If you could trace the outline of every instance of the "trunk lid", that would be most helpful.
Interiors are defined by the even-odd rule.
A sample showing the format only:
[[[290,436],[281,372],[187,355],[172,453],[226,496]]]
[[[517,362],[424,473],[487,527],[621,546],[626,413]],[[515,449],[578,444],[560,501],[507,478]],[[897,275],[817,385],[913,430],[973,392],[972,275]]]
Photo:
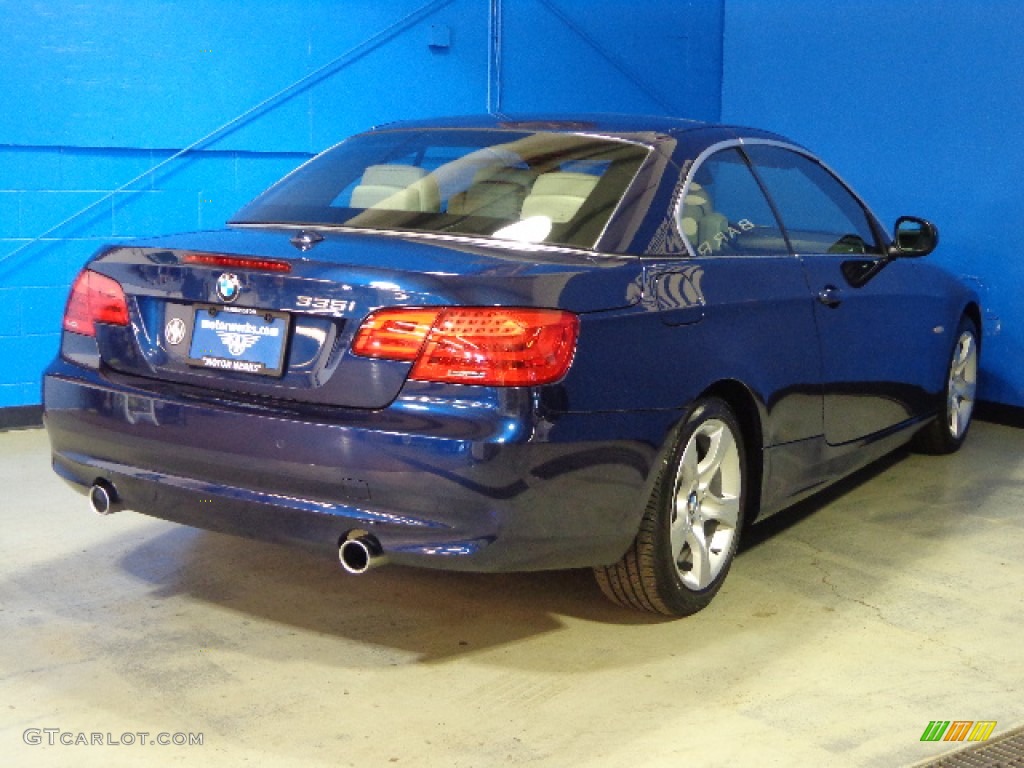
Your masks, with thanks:
[[[129,327],[98,326],[97,341],[104,364],[117,373],[181,385],[211,393],[370,409],[384,408],[398,395],[410,371],[411,363],[362,357],[351,353],[351,340],[365,317],[376,308],[402,306],[488,306],[555,307],[583,314],[626,306],[639,298],[640,262],[636,257],[600,255],[571,249],[516,245],[465,238],[391,233],[317,232],[325,238],[300,254],[294,230],[230,229],[140,241],[108,250],[89,267],[120,282],[128,298],[131,320]]]

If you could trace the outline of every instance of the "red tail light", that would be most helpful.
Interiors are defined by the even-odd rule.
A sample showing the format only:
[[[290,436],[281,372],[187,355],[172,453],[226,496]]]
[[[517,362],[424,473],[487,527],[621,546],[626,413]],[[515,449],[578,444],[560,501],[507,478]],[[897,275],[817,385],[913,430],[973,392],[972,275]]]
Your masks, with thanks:
[[[573,313],[547,309],[501,308],[478,307],[472,308],[414,309],[402,308],[379,310],[368,317],[358,331],[353,346],[354,353],[366,356],[415,361],[409,378],[423,381],[504,386],[525,386],[551,383],[563,377],[573,358],[578,332],[578,319]]]
[[[439,309],[397,308],[375,312],[368,317],[359,328],[353,343],[353,351],[359,355],[389,359],[411,361],[416,360],[426,338],[440,313]]]
[[[95,323],[125,326],[129,324],[127,301],[121,285],[113,279],[89,270],[83,270],[73,284],[64,317],[63,328],[68,331],[87,336],[95,336]]]

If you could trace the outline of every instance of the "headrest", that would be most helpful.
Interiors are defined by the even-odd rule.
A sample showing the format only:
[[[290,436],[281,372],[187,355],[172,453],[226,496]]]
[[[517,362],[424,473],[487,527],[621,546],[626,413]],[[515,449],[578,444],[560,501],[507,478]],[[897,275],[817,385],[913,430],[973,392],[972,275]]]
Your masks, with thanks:
[[[571,196],[586,198],[597,184],[599,177],[594,175],[575,172],[560,172],[543,173],[537,179],[531,191],[531,195],[548,195]]]
[[[361,183],[368,186],[387,186],[399,188],[404,188],[411,185],[426,176],[426,170],[415,166],[396,164],[381,164],[367,167],[363,175]]]

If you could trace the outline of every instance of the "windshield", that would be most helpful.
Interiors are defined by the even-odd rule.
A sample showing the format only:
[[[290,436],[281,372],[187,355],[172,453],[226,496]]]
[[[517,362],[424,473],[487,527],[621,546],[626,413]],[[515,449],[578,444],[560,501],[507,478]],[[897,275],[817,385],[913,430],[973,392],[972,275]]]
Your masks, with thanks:
[[[649,151],[646,146],[599,137],[558,133],[530,133],[488,130],[438,130],[382,131],[359,135],[314,158],[239,211],[232,224],[332,225],[374,230],[403,230],[494,237],[532,243],[546,243],[589,248],[595,245],[607,222]]]

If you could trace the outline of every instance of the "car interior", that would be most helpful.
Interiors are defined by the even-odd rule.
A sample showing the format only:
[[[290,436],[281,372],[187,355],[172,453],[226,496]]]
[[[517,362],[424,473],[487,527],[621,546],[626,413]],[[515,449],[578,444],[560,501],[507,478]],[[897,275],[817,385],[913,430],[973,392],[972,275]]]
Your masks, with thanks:
[[[556,223],[566,223],[574,217],[600,180],[600,176],[585,172],[559,170],[536,175],[526,169],[508,167],[479,169],[468,188],[453,195],[447,202],[446,213],[460,215],[485,216],[513,221],[534,216],[546,216]],[[438,184],[427,171],[416,166],[400,164],[379,164],[367,167],[359,185],[353,188],[350,205],[354,208],[369,208],[416,212],[439,212],[443,206]]]

